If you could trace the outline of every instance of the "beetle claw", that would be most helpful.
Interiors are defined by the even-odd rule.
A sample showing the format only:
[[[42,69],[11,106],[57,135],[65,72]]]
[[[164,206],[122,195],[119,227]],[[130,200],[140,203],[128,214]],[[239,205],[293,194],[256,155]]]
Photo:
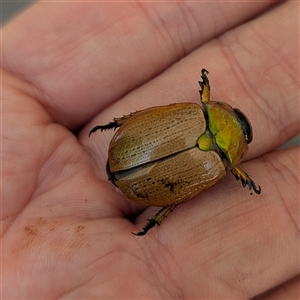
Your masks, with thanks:
[[[260,194],[261,193],[261,189],[260,185],[256,185],[251,179],[251,185],[253,189],[256,194]]]

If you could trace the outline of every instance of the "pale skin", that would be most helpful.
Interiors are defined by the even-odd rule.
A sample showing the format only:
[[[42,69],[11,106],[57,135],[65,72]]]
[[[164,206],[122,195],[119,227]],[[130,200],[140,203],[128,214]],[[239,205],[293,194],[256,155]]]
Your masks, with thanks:
[[[299,294],[299,147],[274,151],[299,132],[299,68],[298,25],[299,5],[295,2],[286,2],[272,9],[273,2],[149,3],[100,3],[41,2],[3,28],[2,38],[2,226],[2,298],[80,298],[173,299],[177,298],[210,299],[248,299],[263,293],[259,299],[297,299]],[[95,124],[105,124],[117,117],[152,106],[187,101],[200,103],[197,84],[202,67],[210,71],[211,99],[223,101],[242,110],[252,122],[254,138],[245,162],[240,166],[262,187],[261,195],[252,194],[228,173],[225,179],[192,200],[177,207],[160,226],[152,229],[142,238],[130,233],[137,232],[159,208],[143,207],[130,202],[107,179],[105,168],[108,145],[113,132],[97,132],[89,138],[88,133]]]

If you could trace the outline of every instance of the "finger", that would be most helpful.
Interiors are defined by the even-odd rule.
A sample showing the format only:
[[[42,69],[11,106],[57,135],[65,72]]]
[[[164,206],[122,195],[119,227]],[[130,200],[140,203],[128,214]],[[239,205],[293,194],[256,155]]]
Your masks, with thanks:
[[[83,143],[88,145],[95,157],[100,156],[105,158],[108,144],[114,132],[108,132],[95,134],[88,140],[88,131],[97,124],[105,124],[116,117],[153,106],[186,101],[199,102],[198,83],[200,68],[204,67],[210,71],[209,77],[211,86],[211,99],[226,102],[242,110],[252,123],[254,139],[250,146],[249,153],[247,159],[258,156],[283,144],[299,132],[299,110],[298,95],[299,91],[298,72],[298,64],[294,63],[298,58],[294,25],[298,17],[297,12],[294,8],[295,3],[286,3],[268,13],[229,32],[218,40],[214,40],[191,54],[156,78],[123,98],[100,114],[92,124],[85,128],[81,135]],[[271,26],[266,26],[274,20],[279,20]]]
[[[70,128],[79,126],[93,115],[131,90],[152,78],[182,57],[207,41],[263,11],[270,6],[273,2],[241,3],[230,4],[226,3],[164,3],[82,3],[50,3],[41,2],[3,29],[3,67],[30,82],[36,88],[34,96],[49,110],[56,121]]]

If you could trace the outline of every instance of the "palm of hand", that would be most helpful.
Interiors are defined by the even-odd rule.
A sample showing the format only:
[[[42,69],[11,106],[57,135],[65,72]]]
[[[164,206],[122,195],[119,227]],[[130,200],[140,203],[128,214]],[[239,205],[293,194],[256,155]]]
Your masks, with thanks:
[[[298,131],[299,116],[295,111],[298,88],[295,78],[296,69],[293,59],[297,55],[295,47],[288,47],[287,52],[276,49],[277,53],[285,63],[274,67],[270,54],[276,52],[265,45],[253,47],[247,35],[254,32],[248,29],[246,24],[234,29],[229,24],[228,32],[217,45],[213,40],[201,48],[201,43],[217,34],[212,32],[201,38],[192,30],[184,52],[196,51],[185,58],[185,63],[174,64],[178,54],[171,39],[164,37],[166,50],[152,58],[138,50],[135,39],[146,38],[144,34],[136,38],[133,25],[139,21],[140,8],[124,4],[125,16],[136,15],[136,18],[108,28],[122,38],[128,29],[129,42],[122,43],[115,54],[108,52],[116,46],[105,35],[105,27],[96,28],[97,17],[86,21],[86,31],[66,30],[51,49],[46,49],[42,26],[28,43],[23,44],[31,25],[29,15],[44,9],[42,3],[4,30],[3,36],[10,36],[4,50],[3,68],[11,73],[3,71],[3,209],[2,218],[3,238],[3,291],[5,298],[43,298],[47,297],[92,298],[249,298],[288,280],[298,274],[297,195],[298,176],[294,166],[297,161],[298,149],[275,151],[261,156],[282,144]],[[110,134],[100,134],[92,140],[87,138],[91,125],[84,126],[77,137],[69,130],[80,127],[99,111],[97,123],[105,123],[115,116],[119,116],[145,107],[183,101],[197,101],[196,81],[203,66],[211,71],[212,98],[228,102],[229,93],[234,100],[249,99],[232,106],[242,107],[254,125],[254,142],[250,146],[249,160],[243,166],[263,188],[262,196],[252,196],[229,176],[216,186],[176,209],[160,228],[156,228],[143,238],[134,237],[130,232],[138,230],[157,208],[144,209],[129,202],[107,181],[104,169]],[[282,18],[280,30],[269,30],[277,34],[274,44],[281,43],[284,35],[286,44],[293,44],[292,24],[283,21],[293,16],[292,5],[288,3],[249,23],[256,28],[274,18]],[[261,50],[260,65],[246,64],[247,54],[233,40],[237,35],[244,38],[243,47]],[[161,26],[154,29],[150,23],[141,24],[150,32],[146,39],[155,42],[153,53],[166,29]],[[168,14],[168,8],[161,6],[161,14],[168,19],[168,26],[180,29],[180,21]],[[101,4],[112,19],[121,17],[116,7]],[[265,8],[259,8],[232,22],[238,24]],[[171,64],[175,66],[151,81],[146,82]],[[10,55],[12,49],[18,49],[19,58],[12,62]],[[237,63],[230,75],[226,58]],[[288,86],[290,101],[282,103],[281,95],[286,95]],[[85,14],[92,13],[93,5],[85,4]],[[87,38],[76,45],[69,44],[78,37]],[[295,291],[296,279],[288,283],[289,289]],[[18,35],[23,20],[30,24]],[[125,57],[118,67],[115,60],[119,55]],[[62,19],[59,24],[53,24],[55,30],[65,25]],[[262,33],[267,41],[270,33],[266,29]],[[103,51],[93,51],[93,42]],[[79,13],[74,3],[72,14]],[[227,31],[217,26],[219,34]],[[103,57],[113,55],[111,62]],[[264,86],[263,81],[271,82],[269,87]],[[135,60],[122,64],[134,56]],[[281,30],[284,24],[290,30]],[[108,39],[107,49],[102,45]],[[259,72],[267,74],[260,79]],[[134,46],[126,52],[131,42]],[[258,34],[250,37],[258,40]],[[57,14],[52,11],[50,17]],[[280,293],[279,287],[274,293]]]

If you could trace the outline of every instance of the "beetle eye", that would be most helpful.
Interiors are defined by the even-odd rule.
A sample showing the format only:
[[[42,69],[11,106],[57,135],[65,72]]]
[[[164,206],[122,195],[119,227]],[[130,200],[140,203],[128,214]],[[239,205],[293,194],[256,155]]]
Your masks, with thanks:
[[[253,138],[251,125],[249,121],[245,115],[238,109],[234,108],[234,111],[242,127],[245,138],[247,142],[247,144],[250,144]]]

